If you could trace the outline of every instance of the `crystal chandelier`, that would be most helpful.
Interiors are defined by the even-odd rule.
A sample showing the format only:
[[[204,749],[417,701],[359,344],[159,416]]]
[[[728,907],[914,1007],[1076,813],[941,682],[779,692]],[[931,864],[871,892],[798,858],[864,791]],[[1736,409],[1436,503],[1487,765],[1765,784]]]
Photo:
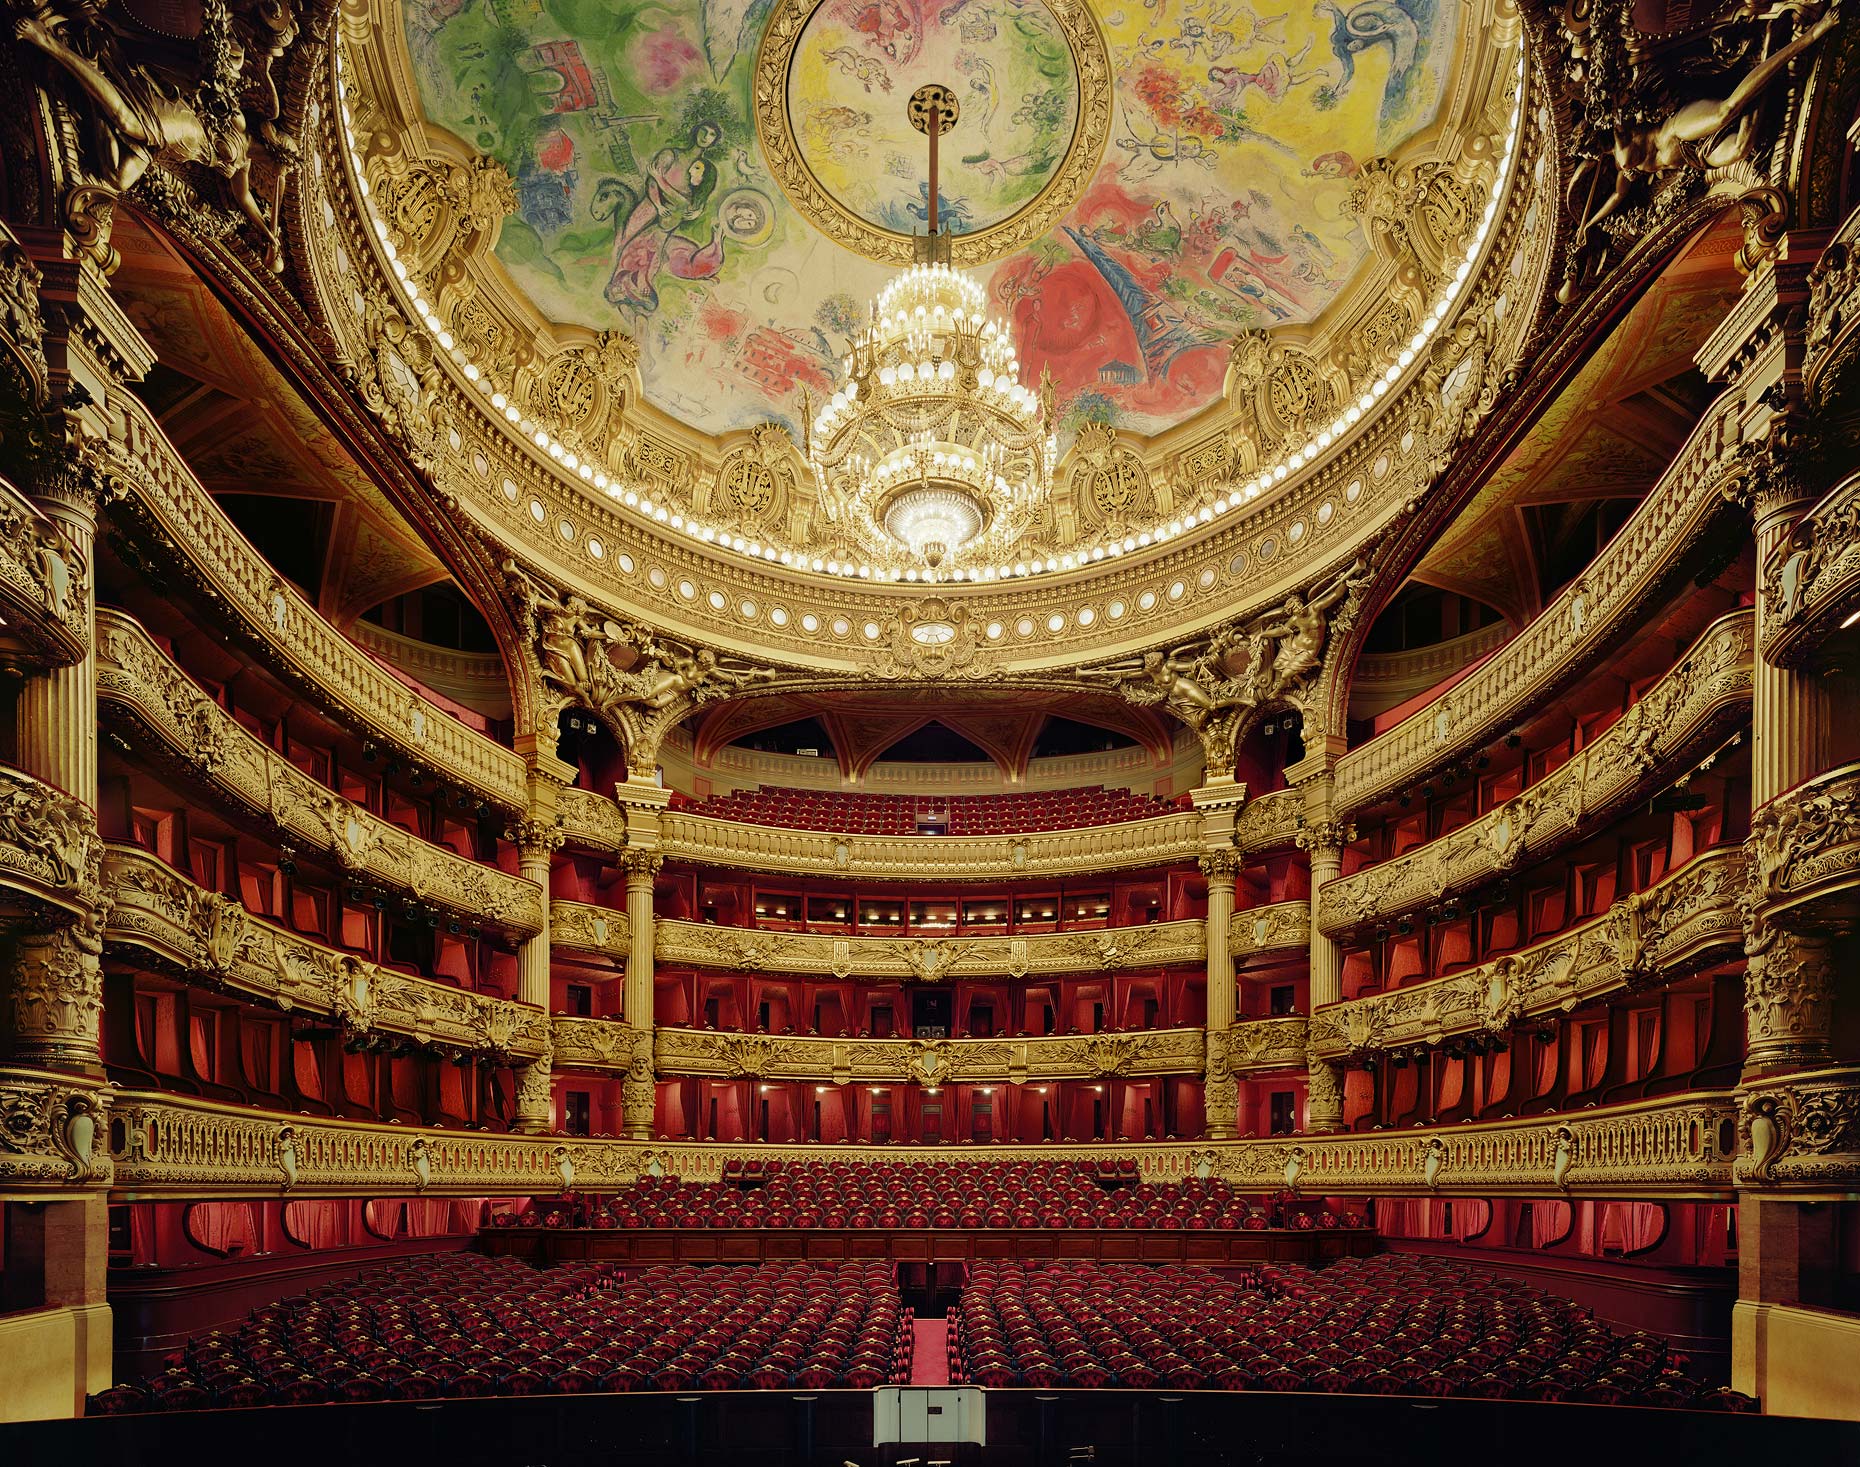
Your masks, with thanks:
[[[1035,520],[1050,493],[1056,453],[1050,375],[1037,394],[1021,384],[1015,344],[1006,322],[989,317],[984,289],[946,263],[948,236],[936,230],[936,187],[930,188],[930,235],[918,242],[926,253],[946,256],[913,265],[887,284],[872,306],[870,319],[842,362],[843,383],[816,414],[803,394],[804,450],[827,513],[862,554],[892,560],[902,548],[934,572],[947,565],[959,577],[963,561],[979,564],[1012,546]],[[937,137],[955,121],[955,98],[944,89],[924,88],[913,100],[912,121],[930,136],[933,180]],[[922,107],[923,94],[944,92]]]

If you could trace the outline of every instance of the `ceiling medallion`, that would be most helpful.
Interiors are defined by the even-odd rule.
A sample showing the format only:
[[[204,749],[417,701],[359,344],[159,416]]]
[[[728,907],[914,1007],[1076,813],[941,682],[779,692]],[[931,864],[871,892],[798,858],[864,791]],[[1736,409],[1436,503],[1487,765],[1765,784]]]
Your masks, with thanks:
[[[1006,12],[958,6],[922,9],[920,21],[902,22],[876,46],[865,21],[836,0],[775,0],[756,60],[753,90],[755,122],[765,164],[795,207],[830,239],[875,261],[907,265],[915,258],[912,240],[928,219],[927,184],[878,170],[875,160],[900,153],[911,140],[900,97],[945,76],[957,75],[962,92],[990,114],[989,134],[963,162],[961,216],[953,220],[952,263],[962,267],[994,261],[1051,232],[1072,208],[1099,168],[1110,134],[1114,89],[1108,45],[1088,0],[1028,0]],[[882,7],[869,13],[885,24]]]
[[[1022,385],[1010,326],[988,315],[986,292],[944,260],[952,237],[940,227],[937,190],[940,138],[955,127],[961,108],[951,89],[929,82],[911,96],[906,119],[928,139],[930,185],[926,187],[928,234],[913,241],[923,259],[892,280],[873,303],[869,321],[842,364],[842,384],[816,415],[803,389],[804,450],[824,504],[862,553],[893,553],[902,547],[935,574],[966,551],[985,557],[1017,542],[1047,502],[1057,455],[1050,376],[1037,394]]]

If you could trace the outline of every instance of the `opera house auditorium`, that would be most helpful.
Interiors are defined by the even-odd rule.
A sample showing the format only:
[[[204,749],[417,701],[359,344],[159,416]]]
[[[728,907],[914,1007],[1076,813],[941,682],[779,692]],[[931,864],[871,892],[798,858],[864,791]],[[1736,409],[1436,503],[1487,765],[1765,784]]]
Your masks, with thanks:
[[[1860,1461],[1860,16],[1811,0],[6,0],[0,64],[0,1462],[437,1461],[505,1467],[912,1467],[1630,1461]]]

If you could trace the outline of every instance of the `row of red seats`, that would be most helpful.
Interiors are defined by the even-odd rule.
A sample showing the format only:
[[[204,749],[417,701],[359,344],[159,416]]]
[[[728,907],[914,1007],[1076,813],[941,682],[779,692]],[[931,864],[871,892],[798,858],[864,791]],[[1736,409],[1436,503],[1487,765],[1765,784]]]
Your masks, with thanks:
[[[89,1411],[103,1414],[266,1405],[610,1391],[869,1386],[909,1380],[914,1329],[888,1264],[821,1266],[799,1263],[714,1268],[662,1267],[627,1272],[610,1265],[571,1265],[540,1273],[517,1260],[457,1254],[409,1259],[255,1310],[238,1330],[198,1336],[169,1358],[161,1373],[93,1395]]]
[[[819,1163],[768,1174],[762,1186],[645,1178],[595,1212],[589,1221],[594,1227],[697,1228],[1009,1228],[1266,1229],[1271,1225],[1266,1210],[1219,1179],[1107,1186],[1095,1165],[1086,1162],[932,1163],[852,1163]],[[1362,1227],[1361,1215],[1300,1212],[1287,1222],[1294,1227]],[[1118,1172],[1120,1182],[1135,1183],[1128,1173]]]
[[[1005,794],[947,797],[900,796],[763,787],[753,791],[738,791],[683,805],[694,813],[732,821],[857,834],[914,836],[924,823],[942,825],[950,835],[961,836],[1078,828],[1153,818],[1178,808],[1170,801],[1121,789],[1106,791],[1100,787]]]
[[[1270,1265],[1232,1280],[1177,1266],[980,1263],[950,1317],[950,1379],[992,1386],[1010,1385],[1300,1391],[1553,1400],[1746,1411],[1756,1408],[1750,1397],[1695,1381],[1665,1342],[1645,1334],[1619,1335],[1576,1306],[1483,1270],[1436,1257],[1386,1254],[1340,1261],[1318,1272],[1294,1265]]]

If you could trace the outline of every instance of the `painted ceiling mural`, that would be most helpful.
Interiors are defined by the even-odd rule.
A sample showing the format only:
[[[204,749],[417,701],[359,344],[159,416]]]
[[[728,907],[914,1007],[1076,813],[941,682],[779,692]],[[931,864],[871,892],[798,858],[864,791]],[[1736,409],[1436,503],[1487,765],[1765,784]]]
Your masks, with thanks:
[[[1090,419],[1149,434],[1177,423],[1219,397],[1233,335],[1316,318],[1361,264],[1368,247],[1347,202],[1352,175],[1432,123],[1457,38],[1458,5],[1441,0],[1069,0],[528,0],[404,0],[407,37],[426,115],[509,168],[521,202],[502,230],[497,252],[517,284],[554,320],[634,334],[649,399],[710,434],[798,416],[798,388],[831,392],[848,337],[893,269],[856,237],[921,230],[928,212],[927,156],[904,111],[912,90],[933,79],[958,92],[963,118],[943,143],[939,208],[959,233],[1001,240],[1002,252],[973,268],[1017,330],[1028,381],[1051,367],[1068,429]],[[758,57],[780,32],[786,70],[779,96],[757,95]],[[831,238],[810,199],[820,193],[850,225]],[[1109,111],[1091,106],[1106,62],[1115,83]],[[784,145],[765,146],[772,114]]]

